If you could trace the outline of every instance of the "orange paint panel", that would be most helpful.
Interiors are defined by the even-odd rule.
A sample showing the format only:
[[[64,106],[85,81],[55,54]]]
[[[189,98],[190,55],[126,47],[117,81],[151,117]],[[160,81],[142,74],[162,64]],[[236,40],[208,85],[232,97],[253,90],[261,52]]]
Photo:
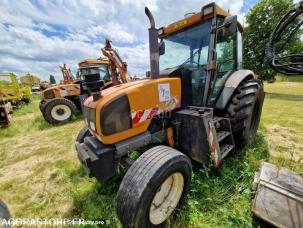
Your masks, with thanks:
[[[126,94],[129,100],[131,112],[135,112],[142,111],[153,108],[157,108],[161,110],[171,110],[177,107],[176,103],[181,101],[181,85],[180,78],[161,78],[159,79],[138,81],[124,84],[118,87],[116,86],[102,91],[102,98],[95,102],[93,102],[92,97],[87,99],[84,104],[89,107],[96,109],[96,120],[97,132],[103,144],[112,144],[142,133],[146,131],[151,121],[151,118],[148,118],[144,121],[140,123],[134,125],[131,129],[108,136],[103,135],[100,122],[100,117],[101,109],[111,100],[121,94]]]

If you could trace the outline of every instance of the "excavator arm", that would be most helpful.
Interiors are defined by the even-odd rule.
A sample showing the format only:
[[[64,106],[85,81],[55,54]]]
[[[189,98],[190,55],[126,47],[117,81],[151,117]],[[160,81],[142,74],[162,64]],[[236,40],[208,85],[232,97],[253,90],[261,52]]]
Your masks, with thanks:
[[[64,83],[65,84],[72,84],[74,81],[75,80],[69,69],[67,68],[66,64],[63,64],[63,68],[61,65],[60,68],[62,72]]]
[[[131,80],[127,70],[127,66],[126,62],[123,62],[117,51],[112,48],[110,40],[106,39],[105,44],[105,45],[101,50],[103,54],[103,55],[107,57],[109,61],[109,66],[112,76],[112,80],[114,85],[116,85],[122,83],[130,82]]]

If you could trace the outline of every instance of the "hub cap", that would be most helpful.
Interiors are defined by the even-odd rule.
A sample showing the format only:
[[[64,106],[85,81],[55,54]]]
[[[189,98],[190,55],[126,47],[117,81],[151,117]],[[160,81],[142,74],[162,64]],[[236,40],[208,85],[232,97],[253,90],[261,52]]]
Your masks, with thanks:
[[[55,120],[59,121],[63,121],[69,118],[70,118],[70,117],[72,113],[70,108],[66,105],[57,105],[53,107],[51,111],[51,115]]]
[[[174,172],[176,173],[171,174],[161,185],[158,189],[157,192],[154,197],[150,206],[149,214],[149,218],[150,222],[154,225],[158,225],[162,223],[169,217],[176,207],[181,197],[184,187],[184,179],[183,175],[179,172]]]

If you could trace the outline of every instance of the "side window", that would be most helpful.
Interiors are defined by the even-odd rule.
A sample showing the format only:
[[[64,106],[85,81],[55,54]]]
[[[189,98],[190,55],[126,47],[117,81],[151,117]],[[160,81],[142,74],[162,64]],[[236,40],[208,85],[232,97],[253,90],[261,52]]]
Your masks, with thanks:
[[[216,75],[211,84],[211,93],[208,102],[209,105],[214,104],[221,90],[224,85],[226,79],[230,73],[232,71],[236,69],[237,65],[237,33],[234,34],[230,36],[225,35],[223,31],[223,29],[221,29],[217,31],[216,49],[217,55],[217,66]]]
[[[217,42],[216,46],[217,56],[217,73],[220,74],[230,71],[235,69],[237,64],[236,63],[237,60],[236,55],[236,34],[235,34],[231,36],[226,36],[223,31],[223,29],[220,29],[217,34]]]

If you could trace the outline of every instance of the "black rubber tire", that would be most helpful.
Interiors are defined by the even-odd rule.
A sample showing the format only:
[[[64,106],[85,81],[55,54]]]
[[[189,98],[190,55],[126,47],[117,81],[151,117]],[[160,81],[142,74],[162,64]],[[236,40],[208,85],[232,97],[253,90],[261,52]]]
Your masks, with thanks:
[[[0,200],[0,224],[2,224],[1,222],[4,218],[7,222],[11,217],[9,211],[6,205],[3,201]],[[4,223],[2,227],[4,228],[8,228],[11,226],[7,225],[4,225]]]
[[[125,175],[121,183],[117,196],[117,213],[121,222],[124,227],[154,227],[165,226],[165,221],[157,226],[150,223],[149,216],[149,210],[151,202],[159,187],[168,176],[175,172],[180,172],[184,178],[184,186],[182,194],[177,206],[173,213],[176,213],[183,205],[190,187],[192,169],[190,159],[184,154],[172,148],[165,146],[157,146],[148,150],[139,157],[129,169]]]
[[[71,116],[77,112],[77,109],[74,103],[71,101],[67,99],[63,98],[58,98],[60,99],[53,99],[46,103],[42,113],[43,113],[43,117],[44,117],[46,121],[52,124],[62,124],[68,122],[73,117]],[[71,111],[71,115],[67,118],[63,120],[59,120],[54,118],[53,117],[51,114],[52,109],[57,105],[64,105],[68,107]]]
[[[86,126],[82,128],[79,133],[76,139],[76,140],[78,143],[82,143],[84,142],[84,138],[88,136],[91,136],[91,134],[88,128],[88,126],[87,128]]]
[[[44,100],[41,100],[39,103],[39,108],[42,114],[43,114],[43,111],[45,107],[46,103]]]
[[[265,95],[262,81],[254,79],[248,80],[240,84],[233,95],[227,108],[227,116],[231,119],[231,124],[234,140],[236,145],[240,147],[248,143],[252,143],[255,139],[260,120],[263,104],[264,99]]]

